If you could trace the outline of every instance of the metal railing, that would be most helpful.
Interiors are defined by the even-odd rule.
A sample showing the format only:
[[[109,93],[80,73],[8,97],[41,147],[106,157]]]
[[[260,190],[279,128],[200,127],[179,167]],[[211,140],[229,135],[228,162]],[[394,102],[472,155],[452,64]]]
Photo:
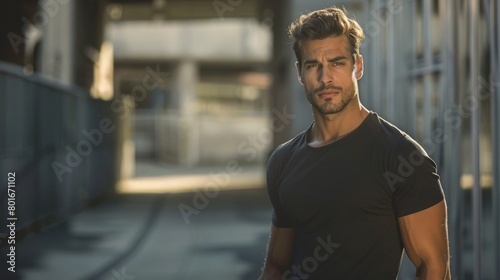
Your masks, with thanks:
[[[32,230],[45,224],[63,219],[72,213],[97,199],[113,192],[115,183],[119,177],[120,119],[111,111],[110,102],[91,99],[88,93],[78,87],[64,86],[38,75],[26,76],[20,67],[0,62],[0,173],[3,182],[7,182],[7,172],[15,173],[15,210],[13,217],[17,217],[16,230],[20,232]],[[0,219],[6,221],[8,202],[8,184],[0,184]],[[4,235],[7,229],[2,227],[0,234]]]
[[[499,279],[500,275],[500,209],[500,89],[499,74],[500,4],[493,0],[470,0],[459,2],[451,0],[434,1],[428,0],[412,1],[371,0],[367,6],[368,22],[373,25],[372,13],[385,20],[385,25],[380,25],[377,33],[367,28],[370,43],[365,53],[366,66],[371,68],[365,75],[367,79],[362,87],[370,93],[366,104],[415,137],[437,163],[448,205],[451,264],[453,279]],[[402,266],[399,279],[414,279],[413,264]],[[392,10],[396,5],[400,9]]]

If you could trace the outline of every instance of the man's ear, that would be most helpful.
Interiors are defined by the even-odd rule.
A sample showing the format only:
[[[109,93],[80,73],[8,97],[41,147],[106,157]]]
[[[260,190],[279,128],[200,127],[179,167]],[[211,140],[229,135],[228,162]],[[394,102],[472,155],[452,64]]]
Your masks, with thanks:
[[[299,83],[303,85],[302,77],[301,76],[301,72],[300,65],[298,61],[296,61],[295,64],[297,74]]]
[[[364,66],[363,62],[363,58],[362,55],[358,54],[356,54],[354,55],[355,59],[355,76],[357,80],[360,80],[362,78],[363,74]]]

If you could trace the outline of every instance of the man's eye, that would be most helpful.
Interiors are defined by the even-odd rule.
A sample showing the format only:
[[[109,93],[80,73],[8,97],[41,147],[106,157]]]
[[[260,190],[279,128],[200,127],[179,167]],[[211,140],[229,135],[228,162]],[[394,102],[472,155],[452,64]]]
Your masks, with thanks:
[[[343,62],[335,62],[331,64],[334,66],[342,66],[346,64]]]
[[[311,63],[313,64],[307,64],[306,69],[310,69],[315,67],[319,64],[315,63]]]

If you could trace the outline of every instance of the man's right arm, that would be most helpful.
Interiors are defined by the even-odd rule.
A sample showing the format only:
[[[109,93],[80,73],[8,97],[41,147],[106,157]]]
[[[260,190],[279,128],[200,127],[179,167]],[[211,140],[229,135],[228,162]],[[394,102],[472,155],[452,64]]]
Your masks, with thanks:
[[[271,232],[265,261],[262,274],[259,280],[281,280],[283,271],[285,271],[289,266],[291,262],[295,233],[294,228],[282,228],[271,225]]]

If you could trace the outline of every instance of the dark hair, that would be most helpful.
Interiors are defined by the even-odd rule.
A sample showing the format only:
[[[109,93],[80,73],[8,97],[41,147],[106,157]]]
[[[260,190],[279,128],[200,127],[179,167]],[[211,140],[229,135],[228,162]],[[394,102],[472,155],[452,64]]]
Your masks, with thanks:
[[[288,32],[291,38],[293,38],[293,48],[300,68],[301,66],[301,56],[300,49],[304,40],[318,40],[330,37],[342,36],[346,36],[350,43],[351,47],[351,53],[358,55],[361,42],[364,38],[364,33],[358,22],[353,19],[347,17],[344,11],[334,6],[331,7],[311,12],[305,15],[301,15],[298,19],[289,26]]]

